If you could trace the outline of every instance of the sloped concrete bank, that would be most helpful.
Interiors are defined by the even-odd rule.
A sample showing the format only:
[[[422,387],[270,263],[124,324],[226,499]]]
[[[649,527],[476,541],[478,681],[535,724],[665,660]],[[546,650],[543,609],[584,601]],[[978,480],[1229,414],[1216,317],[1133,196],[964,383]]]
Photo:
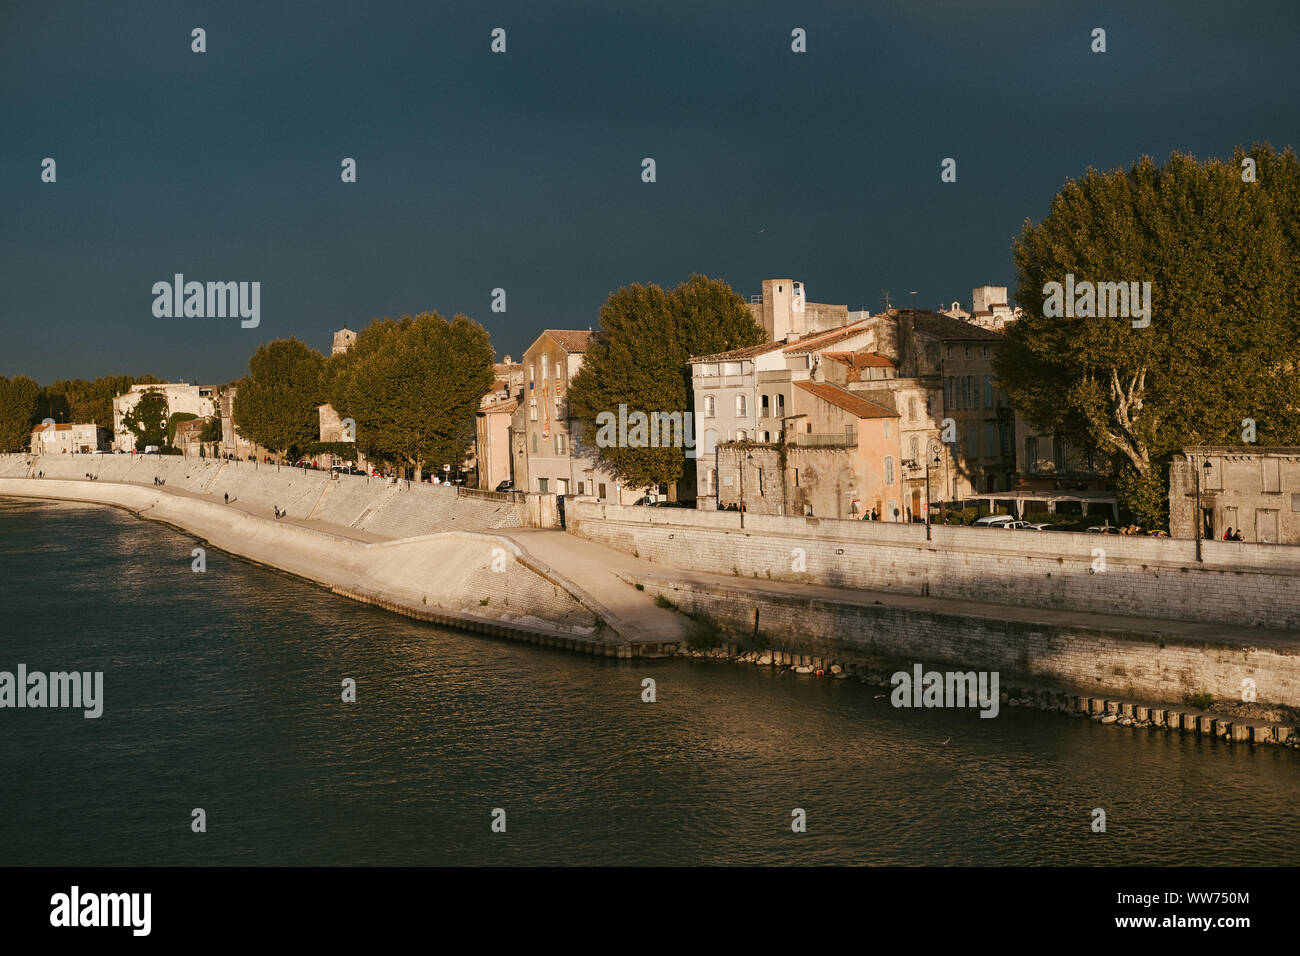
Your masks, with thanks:
[[[680,645],[678,654],[784,668],[801,675],[856,679],[887,688],[892,674],[921,663],[926,670],[995,671],[1000,674],[1002,704],[1089,717],[1101,723],[1203,734],[1233,742],[1270,743],[1299,748],[1300,646],[1244,644],[1058,625],[1050,622],[1026,622],[761,593],[753,589],[712,585],[707,588],[670,576],[645,575],[634,583],[703,622],[693,643]],[[1184,701],[1204,694],[1221,703],[1220,710],[1198,708]],[[1253,680],[1258,702],[1240,703],[1243,679]]]
[[[558,573],[539,564],[507,538],[490,534],[445,532],[387,541],[368,541],[255,515],[193,495],[179,495],[165,488],[106,482],[0,477],[0,496],[77,501],[119,507],[148,519],[161,521],[210,543],[214,547],[319,584],[350,598],[410,616],[482,633],[572,647],[612,648],[615,657],[621,638],[592,611]],[[176,559],[189,561],[188,549]]]

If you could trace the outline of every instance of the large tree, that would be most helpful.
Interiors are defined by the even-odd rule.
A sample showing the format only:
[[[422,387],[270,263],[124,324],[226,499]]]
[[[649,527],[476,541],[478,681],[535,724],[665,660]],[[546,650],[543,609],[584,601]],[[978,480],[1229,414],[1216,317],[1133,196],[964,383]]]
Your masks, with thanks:
[[[1279,154],[1266,144],[1226,160],[1201,161],[1176,152],[1162,166],[1145,157],[1129,169],[1102,173],[1090,168],[1079,181],[1067,182],[1041,223],[1027,222],[1014,248],[1023,318],[1012,326],[994,364],[1001,386],[1032,425],[1108,455],[1117,463],[1120,501],[1145,522],[1156,526],[1166,519],[1168,461],[1180,447],[1191,444],[1242,444],[1244,419],[1254,420],[1260,444],[1300,444],[1300,165],[1291,149]],[[1124,317],[1052,317],[1046,284],[1065,283],[1068,274],[1078,283],[1151,283],[1151,322],[1143,328]]]
[[[280,454],[302,449],[319,437],[319,406],[325,402],[321,376],[326,361],[323,356],[295,337],[261,344],[249,361],[249,374],[238,382],[234,402],[233,417],[242,436]]]
[[[149,389],[144,392],[134,406],[123,415],[123,424],[135,437],[134,446],[138,452],[151,445],[164,446],[168,445],[168,421],[169,407],[165,394],[159,389]]]
[[[656,285],[633,284],[616,290],[600,310],[600,332],[589,347],[581,369],[571,384],[569,398],[571,414],[581,422],[584,442],[595,447],[601,412],[616,416],[622,404],[629,412],[689,415],[693,407],[689,358],[763,343],[766,333],[753,319],[747,304],[726,282],[695,274],[670,292]],[[623,482],[635,487],[678,481],[685,473],[685,454],[681,447],[609,447],[597,448],[601,463]]]
[[[356,422],[356,441],[370,456],[408,463],[421,478],[426,467],[440,468],[443,463],[458,467],[473,439],[475,413],[484,394],[492,388],[494,354],[487,332],[476,322],[460,313],[449,320],[435,312],[371,322],[348,351],[330,359],[323,377],[328,399],[340,415]]]
[[[25,376],[15,376],[12,380],[0,375],[0,452],[6,453],[22,451],[26,448],[30,440],[40,389],[35,381]]]

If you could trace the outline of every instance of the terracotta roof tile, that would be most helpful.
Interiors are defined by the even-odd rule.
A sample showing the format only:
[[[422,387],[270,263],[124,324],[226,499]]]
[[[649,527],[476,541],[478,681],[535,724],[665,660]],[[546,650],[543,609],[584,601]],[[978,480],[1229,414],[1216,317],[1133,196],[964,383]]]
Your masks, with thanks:
[[[862,419],[873,418],[898,418],[898,412],[861,398],[837,386],[825,383],[816,383],[800,381],[793,383],[799,388]]]

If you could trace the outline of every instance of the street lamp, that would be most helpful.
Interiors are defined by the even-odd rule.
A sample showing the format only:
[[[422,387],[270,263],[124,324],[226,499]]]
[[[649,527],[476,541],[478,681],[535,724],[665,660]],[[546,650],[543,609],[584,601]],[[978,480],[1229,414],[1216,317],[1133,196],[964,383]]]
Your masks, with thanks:
[[[1196,533],[1196,560],[1202,563],[1203,516],[1201,506],[1201,496],[1200,469],[1194,468],[1195,489],[1196,501],[1195,515]],[[1200,465],[1206,474],[1207,480],[1212,466],[1208,458]]]
[[[927,540],[931,540],[931,525],[930,516],[931,512],[930,491],[930,486],[931,442],[935,443],[941,450],[942,446],[938,439],[931,437],[927,442],[925,454],[926,458],[925,466],[926,470],[925,511],[925,520]],[[936,451],[933,457],[933,464],[939,464],[941,460],[939,453]]]

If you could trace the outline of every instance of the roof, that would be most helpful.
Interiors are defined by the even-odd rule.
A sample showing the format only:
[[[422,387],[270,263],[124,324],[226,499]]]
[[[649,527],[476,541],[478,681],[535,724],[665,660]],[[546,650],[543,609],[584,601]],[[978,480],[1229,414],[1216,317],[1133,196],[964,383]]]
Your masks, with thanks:
[[[788,354],[798,354],[815,351],[870,330],[869,319],[846,326],[807,336],[792,344],[785,346],[783,351]]]
[[[911,317],[916,330],[939,338],[946,341],[971,341],[1002,342],[1006,340],[1003,334],[983,328],[968,322],[935,312],[926,310],[891,310],[889,314],[896,319],[906,315]]]
[[[595,335],[593,330],[565,330],[545,329],[542,333],[549,336],[563,349],[572,354],[585,353]]]
[[[56,423],[52,425],[43,425],[37,426],[32,429],[32,433],[45,433],[51,431],[69,431],[73,429],[75,425],[68,423]]]
[[[861,419],[874,418],[898,418],[898,412],[861,398],[835,385],[802,381],[796,381],[795,386],[821,399],[852,414]]]
[[[721,361],[736,361],[751,358],[781,348],[784,343],[778,342],[769,342],[761,344],[708,355],[692,357],[687,364]]]
[[[852,352],[824,352],[822,358],[849,365],[855,368],[880,367],[893,368],[897,367],[895,362],[887,357],[876,353],[856,351]]]

